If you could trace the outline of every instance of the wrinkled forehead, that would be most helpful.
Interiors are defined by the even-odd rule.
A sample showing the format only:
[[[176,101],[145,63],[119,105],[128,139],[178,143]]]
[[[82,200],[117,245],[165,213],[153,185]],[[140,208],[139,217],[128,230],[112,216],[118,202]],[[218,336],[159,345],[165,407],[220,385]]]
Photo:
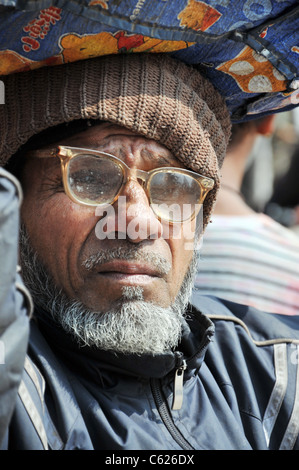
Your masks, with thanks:
[[[25,168],[30,168],[30,173],[37,168],[40,173],[40,179],[54,171],[59,165],[59,159],[35,159],[28,158],[32,152],[38,156],[39,152],[44,155],[48,148],[52,150],[60,145],[65,146],[102,151],[113,155],[127,162],[128,166],[138,166],[140,162],[149,167],[148,169],[165,166],[185,168],[182,162],[175,157],[170,150],[155,140],[146,137],[117,124],[101,121],[94,121],[80,120],[50,128],[31,139],[11,159],[7,168],[22,180],[22,176]]]
[[[184,168],[184,165],[174,156],[170,150],[155,140],[147,138],[135,132],[115,124],[107,122],[102,122],[81,132],[71,135],[58,144],[88,149],[102,151],[109,153],[121,159],[127,159],[132,164],[139,157],[146,162],[151,163],[153,167],[158,166],[175,166]]]
[[[116,124],[110,122],[100,121],[93,123],[90,121],[88,121],[85,128],[69,135],[64,137],[64,143],[71,145],[76,145],[80,143],[89,147],[101,146],[106,139],[108,137],[116,135],[133,136],[138,136],[138,134],[130,130]]]

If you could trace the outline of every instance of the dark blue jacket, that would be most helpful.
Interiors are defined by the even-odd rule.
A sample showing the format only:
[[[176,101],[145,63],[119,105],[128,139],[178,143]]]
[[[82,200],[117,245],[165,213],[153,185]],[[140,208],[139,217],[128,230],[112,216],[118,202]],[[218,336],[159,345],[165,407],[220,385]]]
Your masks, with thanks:
[[[158,356],[124,356],[87,348],[80,349],[48,318],[39,321],[31,320],[29,346],[26,354],[29,324],[24,312],[28,310],[25,301],[27,297],[26,291],[19,288],[15,273],[6,290],[5,302],[1,298],[0,337],[5,349],[5,360],[0,366],[1,379],[0,394],[0,436],[2,449],[67,449],[150,450],[213,449],[299,449],[299,374],[298,370],[299,318],[266,314],[250,308],[212,298],[194,296],[178,351]]]
[[[209,298],[197,298],[190,314],[189,327],[185,332],[178,352],[154,357],[124,356],[78,348],[50,322],[39,327],[34,322],[31,326],[30,347],[22,382],[24,390],[20,390],[5,444],[14,449],[40,449],[48,446],[55,449],[168,449],[299,449],[298,435],[299,429],[298,414],[299,408],[298,347],[299,342],[298,319],[274,316],[236,305]],[[186,367],[183,378],[183,399],[180,409],[172,410],[175,375],[185,360]],[[31,416],[34,404],[35,414]]]

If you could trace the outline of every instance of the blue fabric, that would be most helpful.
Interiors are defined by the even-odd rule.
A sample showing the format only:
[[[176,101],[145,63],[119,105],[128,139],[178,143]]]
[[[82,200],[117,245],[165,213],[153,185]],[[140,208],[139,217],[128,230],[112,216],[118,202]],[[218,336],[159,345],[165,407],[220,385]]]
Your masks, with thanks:
[[[297,0],[211,0],[207,1],[189,0],[164,1],[158,0],[128,0],[122,3],[117,0],[27,1],[0,0],[0,75],[26,70],[46,65],[53,65],[111,53],[166,52],[190,64],[199,65],[218,90],[225,96],[233,121],[239,122],[267,114],[292,109],[299,104],[299,8]]]
[[[22,376],[24,360],[26,352],[29,333],[29,320],[27,315],[30,311],[30,298],[17,271],[18,247],[19,205],[21,196],[18,182],[2,168],[0,168],[0,313],[0,432],[0,449],[5,437],[5,432],[13,412],[19,384]]]

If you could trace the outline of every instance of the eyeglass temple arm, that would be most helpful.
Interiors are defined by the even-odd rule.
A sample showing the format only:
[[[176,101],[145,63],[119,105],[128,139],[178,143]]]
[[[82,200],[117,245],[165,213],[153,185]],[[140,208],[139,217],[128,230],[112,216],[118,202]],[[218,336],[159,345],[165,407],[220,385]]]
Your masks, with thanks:
[[[58,157],[62,159],[62,160],[69,159],[70,156],[72,156],[72,152],[68,149],[63,148],[59,146],[59,147],[43,149],[33,150],[26,153],[26,155],[29,157],[45,159],[44,158]]]
[[[45,158],[57,157],[58,155],[58,151],[57,147],[55,148],[43,149],[33,150],[26,152],[27,157],[38,158],[44,159]]]

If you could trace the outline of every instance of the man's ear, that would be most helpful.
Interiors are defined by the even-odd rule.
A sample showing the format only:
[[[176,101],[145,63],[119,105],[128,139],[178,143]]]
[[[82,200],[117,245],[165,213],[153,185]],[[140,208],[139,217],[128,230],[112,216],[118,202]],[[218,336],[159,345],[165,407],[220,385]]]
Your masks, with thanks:
[[[256,128],[258,133],[266,137],[268,136],[268,137],[272,135],[274,131],[274,125],[275,115],[271,115],[261,118],[257,124]]]

